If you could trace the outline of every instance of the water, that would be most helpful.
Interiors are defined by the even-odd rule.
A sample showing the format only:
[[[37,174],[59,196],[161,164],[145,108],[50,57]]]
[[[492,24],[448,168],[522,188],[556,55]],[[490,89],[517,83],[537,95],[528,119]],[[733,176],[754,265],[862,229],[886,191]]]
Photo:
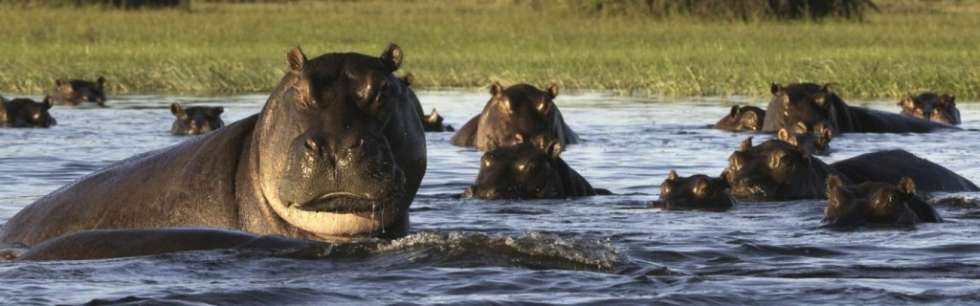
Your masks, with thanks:
[[[578,304],[888,304],[980,304],[980,207],[937,207],[947,223],[921,225],[915,230],[831,231],[820,227],[823,201],[740,203],[728,213],[665,212],[647,207],[670,168],[685,176],[696,173],[717,175],[745,136],[703,128],[727,113],[730,101],[707,99],[673,102],[584,94],[559,97],[558,103],[571,127],[585,140],[583,144],[569,146],[563,157],[594,185],[625,195],[562,200],[511,202],[452,198],[476,178],[481,153],[447,144],[452,133],[428,133],[429,168],[411,212],[413,234],[393,242],[370,242],[302,253],[249,253],[225,250],[77,262],[0,262],[0,304],[75,304],[98,301],[204,304],[484,304],[490,301],[506,304],[543,303]],[[170,136],[169,102],[226,106],[226,123],[257,113],[266,96],[216,98],[132,96],[113,98],[110,109],[53,108],[60,125],[50,129],[0,129],[0,224],[33,200],[85,174],[133,154],[174,144],[186,138]],[[980,132],[966,131],[915,135],[885,134],[849,134],[834,140],[831,162],[879,149],[903,148],[948,167],[980,183],[980,164],[974,154],[980,151]],[[481,109],[488,96],[483,92],[421,92],[426,111],[435,106],[457,128]],[[961,104],[965,128],[980,128],[980,104]],[[897,109],[891,101],[871,103],[872,107],[892,111]]]

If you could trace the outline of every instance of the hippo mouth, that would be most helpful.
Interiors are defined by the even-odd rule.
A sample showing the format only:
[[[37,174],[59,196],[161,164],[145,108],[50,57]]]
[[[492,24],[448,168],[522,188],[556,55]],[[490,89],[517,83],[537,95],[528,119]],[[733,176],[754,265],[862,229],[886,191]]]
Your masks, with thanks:
[[[381,208],[381,201],[370,197],[349,192],[332,192],[320,196],[314,199],[301,204],[291,203],[290,207],[297,208],[301,210],[315,212],[344,213],[369,213],[377,211]]]

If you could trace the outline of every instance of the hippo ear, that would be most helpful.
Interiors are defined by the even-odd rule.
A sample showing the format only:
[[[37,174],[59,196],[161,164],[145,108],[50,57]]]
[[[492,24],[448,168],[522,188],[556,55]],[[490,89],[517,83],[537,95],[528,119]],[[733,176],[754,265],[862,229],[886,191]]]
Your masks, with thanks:
[[[173,103],[172,103],[170,108],[172,113],[173,114],[178,117],[182,117],[186,116],[186,114],[181,104],[176,102],[175,102]]]
[[[43,105],[45,110],[49,110],[52,106],[52,103],[49,96],[45,96],[42,102]]]
[[[287,58],[289,65],[289,70],[296,72],[302,71],[303,68],[307,59],[305,55],[299,47],[292,48],[287,54]]]
[[[743,141],[740,146],[740,150],[743,151],[749,150],[753,145],[752,141],[753,137],[750,136],[744,140]]]
[[[390,43],[384,51],[380,57],[382,61],[388,69],[392,72],[398,70],[403,61],[403,53],[398,44]]]
[[[771,82],[771,89],[770,87],[771,92],[773,95],[777,95],[779,92],[783,91],[783,87],[777,83],[773,82],[772,84]]]
[[[430,114],[426,116],[425,120],[428,121],[426,122],[434,123],[438,122],[439,114],[435,108],[433,108]]]
[[[739,106],[737,105],[735,105],[731,107],[729,116],[732,117],[736,117],[738,113],[739,109]]]
[[[403,82],[404,82],[406,86],[411,86],[413,83],[414,85],[415,79],[414,74],[410,73],[407,73],[401,78]]]
[[[666,180],[668,181],[672,181],[677,180],[679,176],[678,175],[675,170],[670,170],[670,172],[669,172]]]
[[[559,90],[559,85],[555,82],[551,82],[548,86],[546,90],[547,95],[552,99],[556,98],[558,96]]]
[[[495,97],[501,95],[503,91],[503,87],[498,81],[494,81],[490,86],[490,91],[491,95]]]
[[[548,147],[546,153],[550,156],[555,159],[559,158],[563,150],[563,147],[560,141],[555,141],[548,145]]]
[[[907,194],[912,195],[916,193],[916,186],[914,180],[910,177],[905,177],[901,178],[898,184],[898,189]]]
[[[783,128],[780,128],[777,133],[777,139],[786,143],[794,145],[798,145],[798,143],[796,137],[790,133],[787,129]]]

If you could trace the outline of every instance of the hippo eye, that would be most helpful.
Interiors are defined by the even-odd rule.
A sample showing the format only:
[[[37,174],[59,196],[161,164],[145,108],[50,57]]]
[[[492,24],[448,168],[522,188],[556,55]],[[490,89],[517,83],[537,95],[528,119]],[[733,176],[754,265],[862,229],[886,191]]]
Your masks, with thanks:
[[[661,194],[664,195],[670,194],[671,190],[671,186],[667,184],[663,184],[661,187]]]
[[[741,167],[741,163],[740,159],[736,156],[732,154],[729,158],[730,167],[732,170],[737,172]]]
[[[34,113],[32,116],[33,120],[38,121],[41,119],[41,114],[39,113]]]
[[[784,164],[783,160],[786,155],[785,152],[781,151],[776,151],[771,154],[769,164],[770,168],[774,169],[782,167]]]
[[[523,163],[518,163],[516,166],[517,171],[521,172],[525,172],[523,171],[527,170],[527,163],[521,162]]]
[[[492,164],[492,163],[490,159],[484,159],[482,165],[485,168],[489,168]]]

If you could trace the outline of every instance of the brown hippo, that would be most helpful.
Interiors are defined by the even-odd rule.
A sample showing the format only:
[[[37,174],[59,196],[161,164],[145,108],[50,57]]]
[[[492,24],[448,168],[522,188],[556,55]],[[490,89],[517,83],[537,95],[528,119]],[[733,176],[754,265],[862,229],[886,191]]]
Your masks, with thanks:
[[[224,107],[210,107],[204,106],[184,107],[179,103],[171,103],[171,111],[175,118],[173,125],[172,123],[171,133],[175,135],[197,135],[206,133],[223,127],[224,123],[219,116],[224,112]]]
[[[652,206],[667,210],[674,210],[693,209],[713,211],[724,211],[730,209],[733,205],[733,201],[728,192],[729,187],[728,182],[721,178],[698,174],[687,177],[679,177],[675,171],[671,170],[666,179],[660,186],[659,200],[653,202]]]
[[[818,123],[810,127],[800,122],[792,132],[784,128],[780,128],[776,136],[777,139],[795,146],[804,152],[805,154],[827,156],[830,152],[830,145],[833,135],[829,128],[823,123]]]
[[[911,117],[858,107],[848,105],[826,85],[819,85],[811,83],[801,83],[784,86],[773,83],[770,90],[774,96],[768,107],[762,130],[769,133],[777,132],[781,128],[791,129],[800,122],[810,126],[824,121],[830,128],[834,135],[841,133],[918,133],[930,132],[942,129],[957,129],[953,126]]]
[[[105,106],[106,97],[105,96],[105,78],[99,77],[95,82],[82,80],[55,80],[55,86],[48,95],[53,104],[62,105],[69,105],[76,106],[86,102],[97,104],[99,106]]]
[[[379,58],[353,53],[329,53],[310,60],[297,48],[288,53],[288,70],[260,112],[211,133],[187,140],[174,146],[138,155],[111,165],[54,192],[25,207],[8,221],[0,234],[0,242],[34,245],[58,236],[95,229],[133,229],[199,227],[239,230],[260,235],[279,235],[292,238],[327,240],[369,236],[389,237],[403,235],[409,224],[408,209],[419,187],[426,168],[426,147],[420,119],[410,98],[410,91],[392,74],[402,63],[402,50],[392,43]]]
[[[41,102],[37,102],[28,98],[18,98],[8,101],[0,101],[0,126],[17,127],[37,127],[46,128],[56,125],[57,121],[48,113],[52,106],[48,98]]]
[[[554,141],[564,145],[578,143],[578,136],[566,124],[560,111],[553,101],[558,94],[558,84],[551,84],[544,92],[529,84],[519,84],[505,88],[495,81],[490,87],[491,97],[480,114],[468,121],[451,139],[453,145],[468,147],[475,147],[482,151],[488,151],[500,146],[507,146],[529,142],[547,151],[547,146]]]
[[[752,106],[740,106],[736,105],[731,107],[730,113],[718,121],[713,127],[714,128],[733,132],[752,131],[761,131],[766,111],[760,108]]]
[[[475,184],[467,188],[463,195],[465,197],[475,197],[485,199],[529,199],[562,198],[589,196],[600,194],[611,194],[607,190],[595,189],[578,173],[560,158],[561,150],[561,144],[554,140],[546,151],[529,143],[522,143],[510,146],[498,147],[483,154],[481,162],[481,167]]]
[[[421,105],[417,97],[412,94],[416,102],[416,108],[419,115],[422,120],[423,129],[427,132],[450,132],[456,130],[450,125],[444,125],[444,119],[434,108],[430,114],[425,114]],[[407,86],[411,86],[414,82],[414,74],[408,73],[399,79]]]
[[[794,145],[773,139],[753,147],[751,137],[743,142],[739,151],[734,152],[729,159],[729,164],[722,175],[729,183],[732,195],[737,199],[760,201],[822,198],[826,195],[825,182],[828,176],[836,175],[847,184],[856,184],[866,182],[877,182],[895,184],[903,177],[910,177],[920,183],[920,190],[926,192],[944,191],[948,192],[967,191],[980,191],[976,185],[946,168],[902,150],[890,150],[864,154],[828,165],[817,158],[805,153]]]
[[[868,224],[873,225],[911,226],[921,222],[942,222],[942,219],[931,205],[917,195],[914,180],[909,177],[903,177],[896,185],[876,182],[868,182],[852,185],[845,185],[843,180],[837,176],[831,174],[826,182],[827,200],[824,222],[831,226],[844,227],[850,227]]]
[[[955,96],[945,94],[939,95],[928,91],[917,96],[908,96],[900,101],[898,104],[902,109],[901,114],[905,115],[950,125],[959,125],[961,121],[960,113],[955,103]]]

